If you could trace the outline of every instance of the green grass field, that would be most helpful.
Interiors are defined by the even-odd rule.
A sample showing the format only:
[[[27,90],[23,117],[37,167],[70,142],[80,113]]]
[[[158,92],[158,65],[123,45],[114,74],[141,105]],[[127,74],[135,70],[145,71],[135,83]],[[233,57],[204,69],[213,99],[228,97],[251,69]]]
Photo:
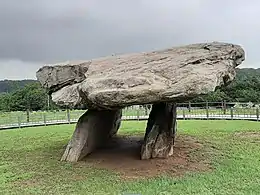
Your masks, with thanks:
[[[154,178],[129,180],[123,179],[115,172],[103,169],[99,169],[87,166],[81,163],[72,164],[58,161],[62,154],[64,145],[69,141],[73,131],[74,125],[49,126],[48,127],[28,128],[14,130],[0,131],[0,194],[92,194],[116,194],[131,193],[152,195],[153,194],[197,194],[201,195],[222,194],[233,194],[258,195],[260,191],[260,122],[238,121],[179,121],[178,126],[178,133],[184,136],[190,136],[195,138],[206,147],[213,149],[210,153],[202,153],[194,151],[192,155],[205,155],[209,160],[214,169],[204,172],[191,172],[181,176],[170,176],[162,175]],[[123,122],[122,126],[120,130],[120,134],[134,134],[143,133],[145,128],[145,121],[141,122]]]

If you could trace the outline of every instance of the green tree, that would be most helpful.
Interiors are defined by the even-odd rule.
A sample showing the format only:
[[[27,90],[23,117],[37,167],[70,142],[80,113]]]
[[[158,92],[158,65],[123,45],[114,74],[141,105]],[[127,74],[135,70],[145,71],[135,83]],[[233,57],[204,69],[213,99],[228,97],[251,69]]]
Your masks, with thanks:
[[[206,102],[204,101],[213,102],[229,101],[234,102],[249,102],[260,103],[260,69],[238,69],[236,78],[227,86],[223,86],[219,88],[214,92],[210,93],[206,95],[200,96],[192,100],[192,102]]]
[[[1,93],[0,96],[0,110],[5,111],[9,111],[11,110],[10,106],[12,98],[11,99],[11,94],[7,93]]]
[[[15,92],[11,94],[11,98],[10,107],[12,111],[19,110],[19,111],[30,110],[41,110],[45,108],[47,104],[47,94],[43,88],[41,87],[39,83],[34,83],[26,85],[24,88],[15,91]]]

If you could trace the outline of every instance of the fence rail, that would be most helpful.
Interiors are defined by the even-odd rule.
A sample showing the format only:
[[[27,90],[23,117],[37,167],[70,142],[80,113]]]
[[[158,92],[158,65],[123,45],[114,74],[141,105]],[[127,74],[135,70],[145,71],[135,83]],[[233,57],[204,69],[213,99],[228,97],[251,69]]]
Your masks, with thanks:
[[[220,120],[220,119],[227,120],[250,120],[259,121],[259,107],[256,105],[252,105],[252,103],[239,103],[213,102],[207,102],[203,103],[184,103],[178,104],[177,111],[177,119],[182,120],[194,119],[203,120],[215,119]],[[40,126],[58,124],[65,124],[76,123],[78,119],[86,110],[60,110],[58,111],[53,111],[23,112],[0,112],[0,129],[23,128],[21,127]],[[122,120],[147,120],[151,107],[149,104],[144,106],[133,106],[123,109],[123,115]]]

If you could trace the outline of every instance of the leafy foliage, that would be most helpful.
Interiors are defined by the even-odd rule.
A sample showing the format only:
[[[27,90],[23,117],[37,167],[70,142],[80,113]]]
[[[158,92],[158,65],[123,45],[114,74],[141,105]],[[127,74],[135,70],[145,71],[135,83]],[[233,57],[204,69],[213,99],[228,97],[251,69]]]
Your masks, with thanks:
[[[238,71],[236,79],[229,86],[225,87],[222,88],[222,91],[229,96],[232,101],[247,102],[251,101],[252,102],[260,102],[260,69],[240,69],[242,70]]]
[[[46,92],[41,86],[38,82],[33,82],[35,83],[28,84],[24,87],[17,90],[11,93],[4,93],[0,94],[0,110],[7,111],[13,111],[38,110],[42,110],[47,109],[48,101],[48,96]],[[51,101],[50,105],[53,110],[54,106],[54,105]]]
[[[24,87],[29,84],[34,83],[38,83],[38,81],[34,80],[2,80],[4,81],[0,81],[0,93],[11,93],[19,89]]]
[[[45,92],[40,86],[40,84],[36,83],[32,83],[34,84],[29,84],[24,87],[24,88],[17,90],[13,93],[12,92],[11,110],[35,110],[39,110],[45,106],[47,102],[47,96]]]
[[[193,102],[203,102],[207,101],[212,102],[228,101],[237,102],[251,102],[260,103],[260,69],[238,69],[236,78],[234,80],[230,85],[221,87],[214,92],[209,94],[205,96],[201,96],[194,99],[193,98]]]

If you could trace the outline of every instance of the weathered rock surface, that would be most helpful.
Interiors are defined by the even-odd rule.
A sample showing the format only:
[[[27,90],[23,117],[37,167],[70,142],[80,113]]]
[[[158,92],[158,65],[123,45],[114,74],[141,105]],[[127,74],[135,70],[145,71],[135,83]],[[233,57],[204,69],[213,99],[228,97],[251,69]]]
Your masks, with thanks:
[[[214,42],[215,43],[196,44],[148,53],[131,54],[101,58],[88,61],[84,61],[73,63],[66,63],[50,66],[44,66],[37,73],[37,78],[45,88],[47,88],[53,99],[57,104],[74,107],[83,105],[89,109],[86,113],[82,115],[78,121],[75,131],[65,151],[61,160],[74,162],[81,159],[103,144],[107,139],[116,134],[120,126],[122,113],[120,109],[128,105],[141,104],[153,104],[152,110],[149,116],[143,145],[141,151],[141,159],[160,158],[166,158],[173,155],[173,148],[176,131],[176,102],[185,100],[201,94],[206,94],[211,91],[214,91],[216,87],[232,81],[235,75],[235,69],[245,58],[243,49],[240,46],[231,44]]]
[[[73,63],[62,63],[58,65],[42,67],[37,73],[37,77],[41,84],[48,89],[52,95],[53,101],[61,105],[65,105],[73,107],[84,104],[89,108],[108,109],[113,109],[117,107],[122,107],[135,104],[141,104],[163,102],[174,102],[199,95],[214,91],[216,87],[232,80],[235,75],[235,69],[244,59],[245,55],[243,50],[240,46],[226,43],[212,42],[214,43],[196,44],[172,48],[165,50],[146,53],[131,54],[101,58],[88,61],[84,61]]]
[[[93,151],[98,147],[102,146],[103,143],[117,132],[120,126],[121,121],[122,111],[120,110],[107,110],[105,111],[89,110],[81,116],[77,123],[76,128],[72,137],[61,159],[63,161],[75,162],[82,159]]]
[[[177,114],[176,110],[177,108],[176,104],[166,103],[159,103],[153,105],[147,124],[146,133],[144,138],[144,142],[141,149],[141,159],[162,158],[166,158],[173,155],[173,148],[177,125],[176,118],[177,120]]]
[[[83,63],[78,62],[77,64],[66,64],[62,66],[58,65],[48,66],[48,68],[43,68],[39,70],[40,74],[36,74],[38,79],[44,87],[48,89],[50,93],[59,89],[66,86],[72,85],[75,83],[79,83],[86,79],[85,73],[87,72],[89,63],[87,63],[81,62]]]

